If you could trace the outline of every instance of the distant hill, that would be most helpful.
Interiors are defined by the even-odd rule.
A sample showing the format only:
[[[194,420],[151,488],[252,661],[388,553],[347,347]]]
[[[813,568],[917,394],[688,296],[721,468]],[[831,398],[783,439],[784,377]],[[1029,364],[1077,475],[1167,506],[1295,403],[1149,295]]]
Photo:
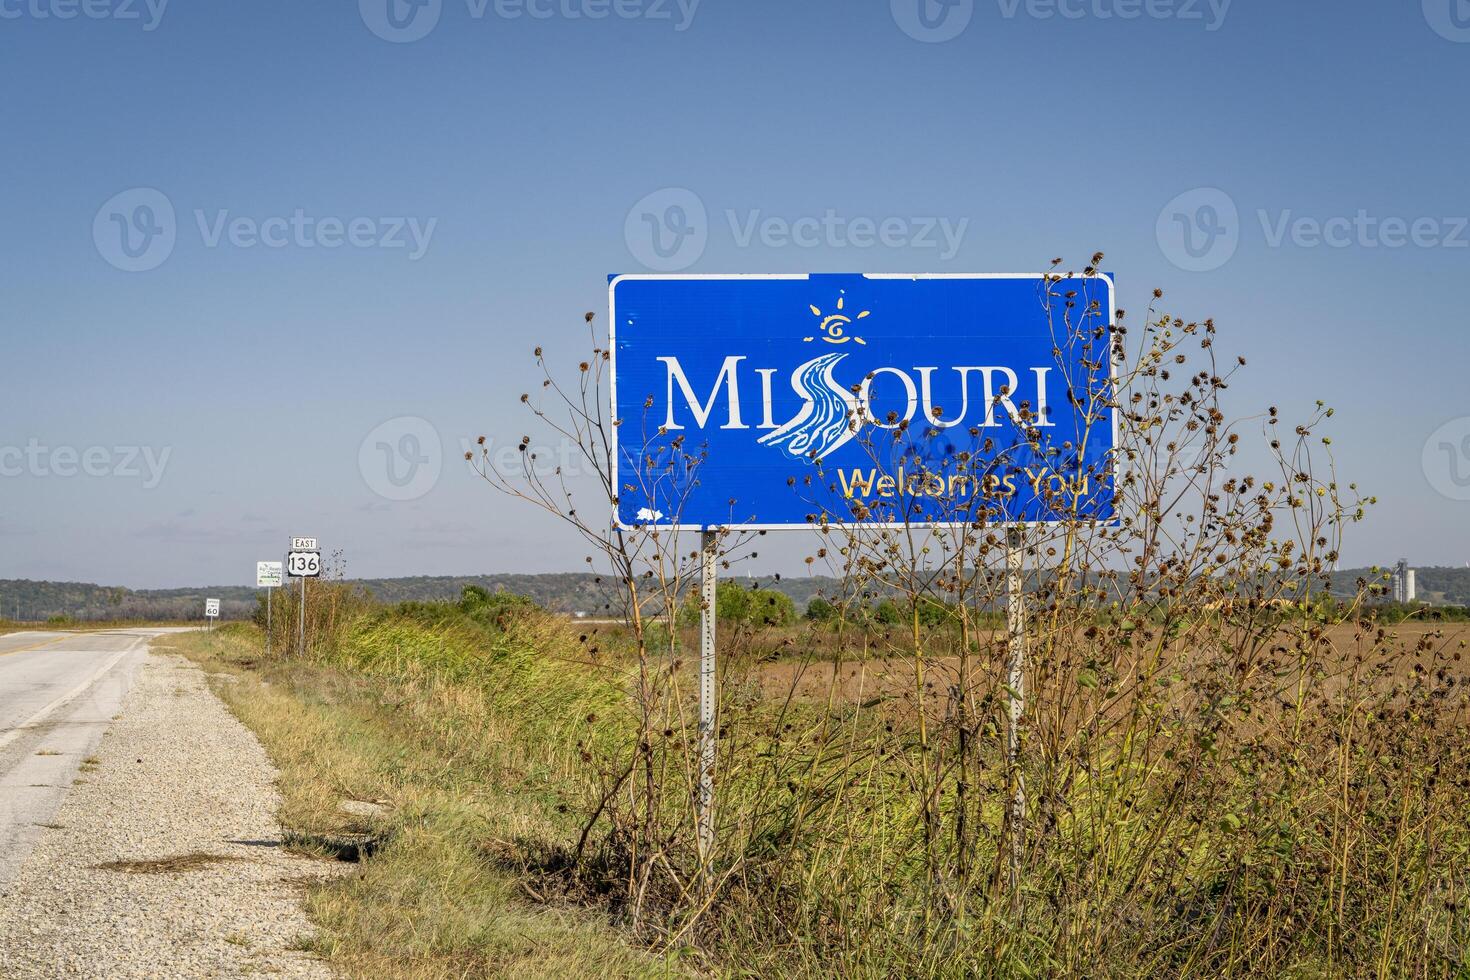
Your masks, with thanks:
[[[158,590],[137,590],[84,583],[17,580],[0,580],[0,617],[23,622],[40,622],[57,616],[86,621],[121,619],[163,619],[172,620],[203,619],[205,597],[221,598],[221,617],[228,619],[247,618],[255,609],[255,589],[238,586]]]
[[[505,573],[479,576],[430,576],[384,579],[363,579],[358,581],[382,601],[457,599],[465,585],[476,585],[491,591],[506,591],[529,596],[545,608],[565,612],[583,612],[593,615],[607,611],[612,597],[610,579],[586,573],[520,574]],[[726,576],[726,580],[760,588],[778,588],[801,606],[820,591],[832,592],[837,580],[823,576],[792,578]]]
[[[1465,606],[1470,606],[1470,567],[1419,567],[1414,567],[1418,601],[1438,605],[1443,604]],[[1344,570],[1333,574],[1334,593],[1354,592],[1356,581],[1361,578],[1370,582],[1381,582],[1387,585],[1388,568],[1380,568],[1376,574],[1367,568]]]
[[[82,583],[0,579],[0,617],[35,622],[62,615],[85,621],[126,618],[186,620],[202,618],[205,597],[220,598],[223,619],[243,619],[255,611],[257,590],[243,585],[153,590],[139,590]],[[527,595],[545,608],[568,613],[581,612],[594,616],[610,611],[610,584],[589,573],[525,574],[506,573],[474,576],[425,576],[355,580],[383,602],[454,600],[466,584]],[[1470,568],[1416,567],[1419,600],[1430,603],[1470,606]],[[725,579],[760,588],[772,588],[790,596],[800,609],[816,594],[835,595],[840,588],[837,580],[827,576],[775,577],[729,576]],[[1382,582],[1385,572],[1365,569],[1347,569],[1333,574],[1334,593],[1351,594],[1358,578]]]
[[[83,621],[118,619],[202,619],[205,597],[220,598],[222,619],[248,619],[256,608],[257,589],[246,586],[219,586],[155,590],[139,590],[83,583],[0,579],[0,617],[35,623],[60,615]],[[384,602],[457,599],[466,585],[527,595],[546,608],[569,613],[581,612],[594,616],[610,611],[611,592],[608,582],[590,573],[524,574],[509,573],[473,576],[427,576],[353,580]],[[820,591],[833,592],[836,580],[820,576],[797,579],[737,576],[730,579],[761,588],[777,587],[801,606]]]

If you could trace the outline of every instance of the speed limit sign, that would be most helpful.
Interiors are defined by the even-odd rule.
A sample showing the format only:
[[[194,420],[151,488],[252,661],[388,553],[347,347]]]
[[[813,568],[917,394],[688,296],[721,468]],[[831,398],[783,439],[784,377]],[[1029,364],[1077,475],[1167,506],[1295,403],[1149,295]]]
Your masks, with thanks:
[[[321,573],[321,563],[319,551],[295,551],[288,554],[287,573],[294,577],[319,577]]]

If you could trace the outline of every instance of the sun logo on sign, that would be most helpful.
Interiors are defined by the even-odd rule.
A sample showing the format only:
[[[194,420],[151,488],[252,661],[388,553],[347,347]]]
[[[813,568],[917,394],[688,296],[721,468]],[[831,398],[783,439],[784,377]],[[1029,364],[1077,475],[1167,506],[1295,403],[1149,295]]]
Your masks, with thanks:
[[[870,316],[870,311],[866,310],[857,313],[855,317],[850,317],[844,312],[845,298],[839,295],[836,306],[837,312],[826,314],[814,304],[809,307],[812,313],[820,322],[821,339],[828,343],[840,345],[852,341],[864,346],[867,342],[861,337],[849,334],[848,329],[856,321]],[[810,342],[818,338],[804,337],[803,342]]]

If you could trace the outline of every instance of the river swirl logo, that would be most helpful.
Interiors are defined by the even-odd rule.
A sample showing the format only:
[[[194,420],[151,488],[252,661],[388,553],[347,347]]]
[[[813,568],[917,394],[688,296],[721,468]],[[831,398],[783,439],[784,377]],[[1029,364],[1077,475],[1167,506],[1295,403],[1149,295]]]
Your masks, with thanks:
[[[855,434],[857,409],[855,397],[834,379],[833,370],[847,355],[843,353],[828,353],[809,360],[797,368],[793,376],[793,386],[801,392],[805,402],[796,417],[777,429],[758,439],[760,444],[778,448],[792,459],[820,460],[849,441]]]
[[[847,355],[843,353],[829,353],[807,360],[793,371],[793,386],[804,398],[803,406],[792,420],[757,440],[761,444],[778,448],[792,459],[819,460],[835,451],[854,437],[859,426],[859,406],[851,391],[836,381],[833,370]],[[808,307],[819,322],[819,335],[802,337],[804,343],[819,341],[834,345],[853,343],[864,346],[867,340],[851,331],[857,322],[870,316],[872,311],[864,310],[852,316],[845,312],[846,296],[838,296],[834,313],[828,314],[814,304]]]

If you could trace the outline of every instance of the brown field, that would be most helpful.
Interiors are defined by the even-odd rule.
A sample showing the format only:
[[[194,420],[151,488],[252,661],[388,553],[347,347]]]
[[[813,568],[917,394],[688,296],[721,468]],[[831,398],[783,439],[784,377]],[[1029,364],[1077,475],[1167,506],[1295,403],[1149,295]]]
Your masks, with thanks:
[[[911,696],[915,688],[916,675],[912,656],[886,656],[848,659],[835,664],[827,651],[805,658],[788,658],[758,665],[752,673],[764,697],[824,700],[831,696],[835,704],[853,704]],[[1396,649],[1409,653],[1424,641],[1448,652],[1470,643],[1470,623],[1405,623],[1387,628]],[[959,658],[948,655],[926,659],[924,680],[927,697],[938,699],[958,680]],[[1355,626],[1343,623],[1330,631],[1327,638],[1341,659],[1343,671],[1347,670],[1359,642]],[[995,657],[1004,638],[995,631],[989,636],[988,654],[976,658],[975,665],[981,669],[994,666],[985,657]],[[1412,670],[1412,658],[1398,658],[1398,679],[1405,679]],[[1470,686],[1470,658],[1465,659],[1459,683]]]

